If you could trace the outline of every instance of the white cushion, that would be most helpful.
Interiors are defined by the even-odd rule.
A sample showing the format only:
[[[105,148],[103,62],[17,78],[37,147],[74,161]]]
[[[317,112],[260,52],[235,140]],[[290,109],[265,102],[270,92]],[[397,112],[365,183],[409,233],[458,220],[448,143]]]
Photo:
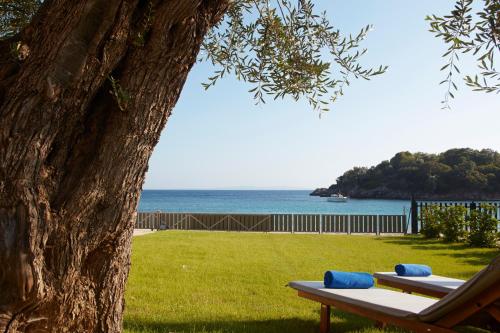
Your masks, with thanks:
[[[325,288],[323,281],[295,281],[288,284],[292,288],[329,299],[341,301],[346,303],[381,312],[394,316],[399,316],[404,317],[410,315],[415,315],[437,302],[437,300],[425,297],[408,294],[390,290],[377,288],[361,289],[333,289]]]
[[[454,290],[462,285],[466,281],[458,279],[434,275],[422,277],[399,276],[394,272],[378,272],[374,274],[374,278],[382,278],[388,281],[392,281],[400,283],[407,285],[420,287],[432,290],[441,292],[448,293]]]

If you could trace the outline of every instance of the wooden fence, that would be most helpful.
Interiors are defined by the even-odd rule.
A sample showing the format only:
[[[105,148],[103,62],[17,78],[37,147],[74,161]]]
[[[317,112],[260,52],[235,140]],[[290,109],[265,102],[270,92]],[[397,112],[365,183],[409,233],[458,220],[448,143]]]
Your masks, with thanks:
[[[211,213],[178,213],[156,212],[137,212],[136,229],[189,230],[245,231],[273,232],[328,233],[364,233],[381,234],[385,233],[400,234],[407,233],[407,219],[405,215],[341,215],[319,214],[233,214]]]

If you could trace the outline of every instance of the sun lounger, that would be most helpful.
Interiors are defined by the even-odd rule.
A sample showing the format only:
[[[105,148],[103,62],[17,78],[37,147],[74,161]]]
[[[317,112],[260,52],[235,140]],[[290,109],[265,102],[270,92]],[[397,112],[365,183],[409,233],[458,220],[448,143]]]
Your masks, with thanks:
[[[475,326],[489,328],[497,332],[500,328],[500,311],[498,305],[500,298],[500,255],[488,266],[469,280],[439,300],[395,291],[377,288],[361,289],[328,289],[324,288],[323,282],[311,281],[302,281],[290,282],[289,286],[297,290],[299,296],[321,303],[321,311],[320,332],[325,333],[329,331],[330,323],[330,307],[333,306],[341,310],[359,315],[373,320],[383,327],[388,324],[397,326],[418,332],[425,332],[448,333],[455,332],[454,328],[459,325],[470,324]]]
[[[399,289],[405,292],[410,293],[414,292],[425,295],[441,298],[453,291],[466,282],[463,280],[440,276],[436,275],[432,275],[423,277],[398,276],[395,272],[378,272],[373,275],[377,280],[378,285],[388,286]]]

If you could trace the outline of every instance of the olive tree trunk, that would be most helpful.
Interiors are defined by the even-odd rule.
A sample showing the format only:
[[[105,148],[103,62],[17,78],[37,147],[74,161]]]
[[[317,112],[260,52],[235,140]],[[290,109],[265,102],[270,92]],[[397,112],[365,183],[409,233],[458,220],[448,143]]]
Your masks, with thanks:
[[[208,29],[218,22],[227,8],[226,0],[172,0],[168,1],[108,0],[46,0],[33,20],[18,37],[0,44],[0,332],[121,332],[124,306],[124,290],[130,264],[130,247],[137,205],[149,158],[181,91],[188,73],[196,59],[203,38]]]

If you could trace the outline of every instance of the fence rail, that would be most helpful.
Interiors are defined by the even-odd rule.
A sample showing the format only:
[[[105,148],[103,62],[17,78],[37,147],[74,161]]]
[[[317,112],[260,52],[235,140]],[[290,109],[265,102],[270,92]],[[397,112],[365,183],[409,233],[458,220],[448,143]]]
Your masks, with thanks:
[[[407,233],[407,217],[403,215],[344,215],[322,214],[233,214],[211,213],[179,213],[157,212],[137,212],[136,228],[140,229],[205,230],[230,231],[290,232],[311,233],[365,233],[382,234],[386,233],[399,234]]]

